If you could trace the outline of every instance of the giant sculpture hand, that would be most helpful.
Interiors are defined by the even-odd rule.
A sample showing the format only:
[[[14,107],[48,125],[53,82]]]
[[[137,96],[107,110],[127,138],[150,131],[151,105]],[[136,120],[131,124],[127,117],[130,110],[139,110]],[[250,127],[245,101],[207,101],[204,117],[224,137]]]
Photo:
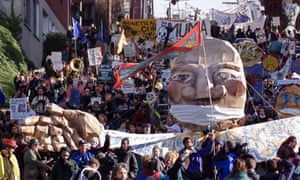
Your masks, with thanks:
[[[102,130],[104,129],[102,125],[97,119],[96,117],[91,114],[77,110],[64,109],[54,104],[48,104],[47,107],[47,112],[49,112],[50,116],[33,116],[26,118],[24,122],[21,126],[21,130],[25,137],[27,141],[33,138],[37,138],[41,144],[40,149],[42,151],[60,151],[60,148],[67,146],[71,148],[72,150],[76,150],[78,146],[79,140],[83,139],[88,141],[94,137],[99,137]]]

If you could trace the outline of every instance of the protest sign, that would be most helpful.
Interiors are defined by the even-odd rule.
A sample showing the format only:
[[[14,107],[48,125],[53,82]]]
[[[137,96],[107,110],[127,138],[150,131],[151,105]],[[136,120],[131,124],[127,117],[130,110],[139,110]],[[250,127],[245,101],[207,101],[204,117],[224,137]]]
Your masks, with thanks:
[[[93,103],[98,102],[100,105],[102,102],[101,97],[91,97],[91,104],[95,104]]]
[[[126,94],[135,93],[135,89],[136,91],[135,86],[134,79],[128,79],[126,80],[122,83],[121,88],[122,92]]]
[[[62,60],[62,53],[60,52],[51,52],[51,60],[53,64],[53,69],[56,70],[61,70],[63,69]]]
[[[27,117],[27,99],[25,98],[11,98],[10,101],[10,105],[11,119],[25,119],[23,118]]]
[[[129,41],[128,45],[123,46],[124,54],[125,57],[133,57],[137,55],[135,47],[136,46],[132,43],[134,42]]]
[[[102,61],[103,58],[101,50],[101,47],[97,47],[95,48],[89,48],[88,51],[88,55],[89,65],[91,66],[100,65]]]
[[[122,19],[121,24],[122,29],[126,30],[125,31],[125,34],[128,39],[134,38],[135,39],[144,38],[147,40],[151,41],[155,41],[156,29],[155,30],[156,24],[156,20],[154,19]]]

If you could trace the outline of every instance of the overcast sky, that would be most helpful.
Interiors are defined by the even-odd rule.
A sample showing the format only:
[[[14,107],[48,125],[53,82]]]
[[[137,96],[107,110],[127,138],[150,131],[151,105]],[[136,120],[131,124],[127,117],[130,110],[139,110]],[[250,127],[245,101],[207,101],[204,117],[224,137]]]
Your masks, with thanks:
[[[191,7],[200,9],[205,12],[208,13],[211,8],[217,9],[220,10],[224,10],[236,7],[236,5],[233,5],[223,4],[223,2],[237,2],[237,0],[179,0],[179,2],[175,5],[171,5],[174,13],[178,12],[178,10],[183,9],[191,9]],[[170,0],[154,0],[154,12],[155,18],[166,17],[167,17],[166,12],[169,5]]]

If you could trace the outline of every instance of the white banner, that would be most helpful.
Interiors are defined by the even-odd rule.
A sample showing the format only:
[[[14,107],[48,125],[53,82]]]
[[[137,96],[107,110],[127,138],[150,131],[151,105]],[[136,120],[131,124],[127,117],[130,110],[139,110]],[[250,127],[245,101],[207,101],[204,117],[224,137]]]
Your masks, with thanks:
[[[234,22],[236,17],[234,13],[225,13],[225,12],[214,9],[212,9],[212,20],[214,20],[219,24],[217,25],[228,26],[228,27],[231,26]]]
[[[61,70],[63,69],[62,60],[62,53],[60,52],[51,52],[51,60],[53,64],[53,69],[56,70]]]
[[[89,48],[88,51],[88,55],[89,65],[91,66],[100,65],[102,61],[103,58],[101,50],[101,47],[97,47],[95,48]]]
[[[160,43],[164,43],[168,33],[169,33],[168,42],[168,43],[173,44],[175,43],[187,34],[195,25],[198,21],[190,22],[183,22],[164,20],[157,20],[156,23],[156,40]]]
[[[282,142],[288,137],[292,135],[296,137],[299,145],[300,141],[300,116],[271,121],[264,123],[262,123],[235,128],[226,131],[218,132],[221,140],[224,142],[228,140],[232,140],[236,142],[244,143],[248,143],[249,153],[255,156],[257,162],[261,162],[271,158],[274,158],[279,147]],[[129,139],[130,145],[135,153],[143,155],[146,154],[151,154],[153,146],[157,145],[165,151],[174,150],[178,151],[184,147],[182,141],[184,137],[193,135],[194,143],[197,148],[201,144],[199,138],[201,135],[201,133],[186,134],[182,133],[175,134],[171,133],[157,134],[133,134],[110,130],[105,130],[101,136],[101,142],[104,143],[105,134],[109,134],[111,138],[111,147],[113,148],[120,147],[122,138],[128,137]]]
[[[13,120],[20,119],[25,119],[23,118],[27,117],[27,99],[25,98],[11,98],[10,101],[10,105],[11,119],[15,119]]]

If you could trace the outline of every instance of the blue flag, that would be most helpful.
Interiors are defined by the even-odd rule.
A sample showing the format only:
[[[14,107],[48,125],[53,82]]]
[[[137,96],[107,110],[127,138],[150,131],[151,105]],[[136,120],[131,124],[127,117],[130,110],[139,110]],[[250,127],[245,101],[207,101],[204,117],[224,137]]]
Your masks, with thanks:
[[[81,38],[82,42],[85,43],[87,42],[86,36],[84,34],[81,30],[81,28],[79,22],[74,18],[72,18],[73,28],[73,36],[76,38]]]
[[[104,42],[105,38],[105,33],[103,23],[101,19],[101,25],[100,23],[99,31],[96,37],[96,41],[99,41]]]

